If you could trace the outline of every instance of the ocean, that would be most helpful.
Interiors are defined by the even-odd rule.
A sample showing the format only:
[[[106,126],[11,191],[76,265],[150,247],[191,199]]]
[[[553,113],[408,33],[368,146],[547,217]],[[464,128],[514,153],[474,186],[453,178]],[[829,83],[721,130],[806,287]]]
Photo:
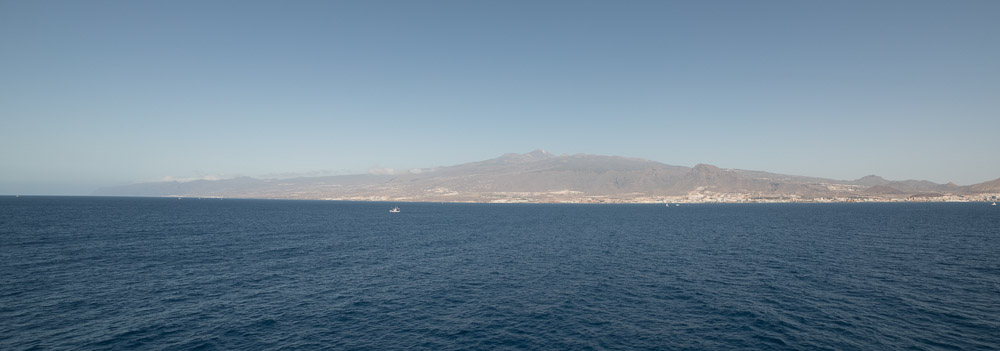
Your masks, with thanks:
[[[1000,350],[1000,206],[978,203],[871,204],[694,204],[668,208],[660,205],[481,204],[395,203],[172,198],[62,197],[5,197],[0,197],[0,349],[159,350],[381,350],[404,349],[449,350],[488,349],[539,350]]]

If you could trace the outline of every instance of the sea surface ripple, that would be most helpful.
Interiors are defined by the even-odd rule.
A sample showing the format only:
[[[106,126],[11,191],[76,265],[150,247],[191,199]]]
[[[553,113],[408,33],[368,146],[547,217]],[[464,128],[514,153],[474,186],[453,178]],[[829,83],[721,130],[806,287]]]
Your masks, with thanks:
[[[984,204],[757,204],[735,205],[582,205],[370,203],[260,200],[67,197],[0,197],[0,350],[55,349],[120,350],[302,349],[353,349],[702,350],[1000,350],[1000,209]],[[393,205],[400,205],[402,213],[387,213]]]

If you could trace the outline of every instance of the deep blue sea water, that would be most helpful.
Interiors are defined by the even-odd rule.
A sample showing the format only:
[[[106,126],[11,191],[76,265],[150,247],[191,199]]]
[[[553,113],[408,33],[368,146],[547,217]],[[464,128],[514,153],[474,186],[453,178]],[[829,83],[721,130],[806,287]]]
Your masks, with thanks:
[[[600,205],[400,204],[401,214],[387,213],[394,204],[309,201],[69,197],[0,197],[0,350],[43,349],[290,349],[525,349],[548,350],[626,349],[687,350],[1000,350],[1000,208],[981,203],[947,204],[755,204],[733,205]]]

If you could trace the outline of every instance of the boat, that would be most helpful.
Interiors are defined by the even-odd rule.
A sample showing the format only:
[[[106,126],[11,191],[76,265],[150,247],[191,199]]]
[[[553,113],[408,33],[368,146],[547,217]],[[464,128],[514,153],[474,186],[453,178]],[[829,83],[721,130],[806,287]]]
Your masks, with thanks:
[[[996,206],[997,205],[995,201],[994,203],[993,201],[992,206]]]
[[[397,207],[399,206],[395,207],[392,209],[388,211],[391,213],[399,213],[400,211],[399,207]]]

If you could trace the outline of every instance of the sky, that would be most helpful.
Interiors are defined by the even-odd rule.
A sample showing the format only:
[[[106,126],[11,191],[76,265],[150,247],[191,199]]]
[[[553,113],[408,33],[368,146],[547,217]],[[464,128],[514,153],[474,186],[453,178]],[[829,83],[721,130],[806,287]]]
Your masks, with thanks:
[[[842,179],[875,174],[894,180],[921,179],[965,185],[1000,178],[1000,1],[371,1],[0,1],[0,194],[88,194],[99,187],[145,181],[244,176],[281,177],[363,173],[379,168],[407,169],[460,164],[538,148],[557,154],[580,153],[637,157],[685,167],[705,163],[723,167]]]

